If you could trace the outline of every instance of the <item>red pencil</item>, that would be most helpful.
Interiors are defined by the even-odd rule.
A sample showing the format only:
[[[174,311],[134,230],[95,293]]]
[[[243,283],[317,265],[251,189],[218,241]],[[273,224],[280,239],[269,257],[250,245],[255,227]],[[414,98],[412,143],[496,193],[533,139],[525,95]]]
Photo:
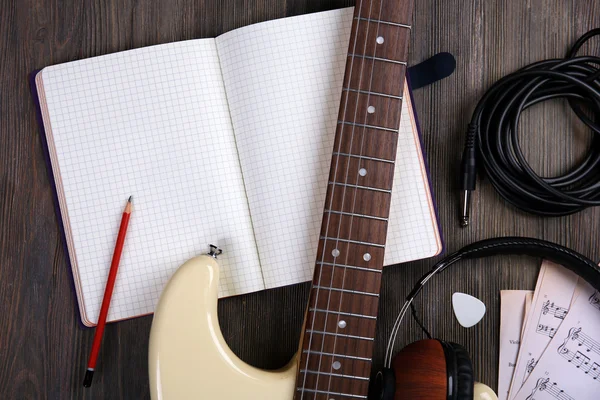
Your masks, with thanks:
[[[113,256],[98,320],[93,341],[92,349],[90,355],[83,383],[84,387],[90,387],[92,382],[94,372],[102,340],[108,312],[113,291],[125,238],[132,209],[131,195],[127,202],[122,218]]]

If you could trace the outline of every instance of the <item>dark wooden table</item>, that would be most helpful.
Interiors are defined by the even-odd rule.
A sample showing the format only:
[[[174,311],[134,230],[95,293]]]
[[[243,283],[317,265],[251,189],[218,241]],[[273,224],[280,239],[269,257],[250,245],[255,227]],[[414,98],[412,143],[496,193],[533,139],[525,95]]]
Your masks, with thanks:
[[[352,1],[265,0],[251,1],[188,0],[156,1],[116,0],[98,1],[58,0],[3,0],[0,10],[0,399],[74,398],[131,399],[148,398],[147,349],[151,317],[144,317],[108,326],[93,387],[87,390],[80,386],[94,331],[79,328],[76,306],[55,213],[52,194],[27,81],[29,71],[53,64],[161,43],[214,36],[248,24],[276,18],[352,5]],[[571,43],[584,32],[600,25],[600,2],[596,0],[535,0],[503,2],[488,0],[425,0],[416,2],[410,61],[413,65],[442,50],[455,54],[457,70],[450,78],[414,92],[447,249],[452,251],[474,240],[501,235],[535,236],[567,245],[597,260],[600,256],[600,209],[590,209],[567,218],[547,219],[522,214],[502,202],[487,181],[482,183],[475,197],[473,223],[467,230],[457,227],[456,165],[462,148],[463,133],[478,98],[498,78],[528,63],[545,58],[562,57]],[[473,355],[476,378],[496,388],[500,289],[533,288],[540,260],[516,257],[505,257],[465,263],[435,279],[416,304],[434,335],[466,345]],[[296,350],[308,291],[306,284],[222,300],[218,310],[225,337],[233,350],[247,362],[266,369],[283,366]],[[527,112],[522,123],[525,154],[537,170],[548,174],[563,171],[581,157],[591,136],[564,104],[558,101],[540,105]],[[385,269],[374,367],[380,367],[389,330],[408,288],[431,266],[432,259]],[[455,290],[469,293],[484,300],[489,310],[483,322],[471,329],[460,328],[452,314],[450,298]],[[400,332],[397,348],[423,336],[412,320]]]

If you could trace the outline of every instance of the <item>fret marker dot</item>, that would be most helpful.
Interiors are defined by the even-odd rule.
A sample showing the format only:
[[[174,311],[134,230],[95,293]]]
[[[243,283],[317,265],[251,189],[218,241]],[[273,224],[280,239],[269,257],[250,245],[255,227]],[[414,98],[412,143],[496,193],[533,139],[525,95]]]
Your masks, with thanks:
[[[363,256],[363,259],[366,261],[370,261],[371,259],[371,255],[369,253],[365,253]]]
[[[332,366],[334,370],[339,370],[341,367],[341,363],[338,361],[334,361],[336,362],[333,362]]]
[[[361,168],[359,171],[359,175],[363,177],[366,176],[367,172],[368,171],[364,168]]]
[[[339,328],[343,328],[342,329],[346,327],[346,322],[344,320],[340,320],[338,323]]]
[[[341,252],[337,249],[333,249],[332,252],[333,257],[338,257],[340,253]]]
[[[376,39],[377,44],[383,44],[384,42],[384,38],[382,36],[378,36]]]
[[[367,112],[370,114],[373,114],[375,112],[375,108],[374,106],[370,106],[367,108]]]

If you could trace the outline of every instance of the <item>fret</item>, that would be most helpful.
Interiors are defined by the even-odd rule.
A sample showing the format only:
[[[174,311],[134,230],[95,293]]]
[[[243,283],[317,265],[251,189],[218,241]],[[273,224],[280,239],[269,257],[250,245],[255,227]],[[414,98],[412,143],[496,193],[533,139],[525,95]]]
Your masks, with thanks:
[[[368,190],[357,187],[346,186],[344,190],[342,186],[330,184],[326,196],[326,208],[346,212],[378,216],[381,217],[387,217],[389,212],[389,208],[391,201],[391,194],[383,190]]]
[[[344,92],[340,101],[344,105],[340,109],[338,120],[350,123],[354,123],[372,127],[380,128],[384,128],[397,133],[400,122],[402,104],[401,100],[385,97],[381,97],[371,96],[367,94],[361,94],[354,92]]]
[[[343,349],[344,354],[361,357],[368,357],[372,356],[372,351],[374,342],[360,340],[342,337],[335,337],[318,334],[309,335],[305,333],[306,340],[303,344],[302,350],[311,349],[311,350],[329,352],[333,353],[338,352]],[[306,364],[302,366],[306,368]],[[353,372],[356,374],[357,370]]]
[[[358,244],[372,244],[376,247],[381,247],[385,244],[386,238],[387,222],[383,220],[362,218],[355,216],[351,217],[346,215],[324,213],[321,234],[322,238],[327,237],[334,240],[341,239],[341,241]]]
[[[320,286],[354,290],[362,292],[374,292],[381,282],[381,274],[373,274],[369,271],[350,269],[345,269],[342,267],[335,267],[328,265],[315,265],[315,274],[312,283]],[[333,307],[325,307],[329,310],[336,309]]]
[[[378,318],[375,316],[366,315],[362,314],[348,313],[336,311],[332,311],[323,309],[313,308],[309,308],[309,312],[316,312],[332,314],[337,315],[347,316],[361,318],[375,320]]]
[[[342,337],[334,337],[326,335],[317,334],[309,335],[305,333],[306,341],[303,342],[302,349],[303,350],[311,349],[310,350],[334,353],[338,353],[343,350],[343,354],[360,357],[371,357],[374,342]],[[353,371],[353,375],[363,375]],[[302,364],[302,367],[306,368],[306,364]],[[368,371],[366,371],[364,375],[368,375]],[[338,373],[342,373],[341,371],[337,371]],[[318,370],[318,368],[313,369]]]
[[[376,19],[374,20],[380,20],[384,19],[391,22],[409,27],[411,26],[411,22],[413,5],[411,1],[381,0],[372,0],[360,3],[356,6],[355,17]],[[397,44],[403,44],[403,41],[399,40]]]
[[[399,61],[385,58],[372,56],[362,55],[354,53],[350,53],[349,52],[348,57],[354,57],[367,59],[372,60],[387,62],[404,65],[405,67],[408,63],[404,61]]]
[[[354,157],[332,156],[332,167],[330,171],[329,181],[343,181],[348,184],[353,184],[390,190],[393,184],[394,165],[390,163],[385,163]]]
[[[372,366],[372,362],[370,358],[360,359],[343,358],[338,356],[335,352],[333,356],[323,354],[321,355],[313,353],[315,352],[300,354],[308,360],[307,365],[304,367],[307,369],[328,372],[334,372],[344,374],[367,375]],[[325,383],[323,390],[328,388],[327,380],[321,383]],[[338,363],[337,368],[332,368],[334,363]],[[330,388],[330,390],[335,390],[335,388]]]
[[[348,216],[363,218],[368,219],[372,219],[382,221],[388,221],[388,218],[374,216],[355,213],[345,212],[333,210],[329,210],[327,209],[323,211],[325,212],[323,213],[328,213],[341,215]]]
[[[340,351],[335,351],[331,352],[319,349],[314,351],[314,349],[307,353],[302,351],[301,356],[307,360],[306,364],[301,366],[306,369],[327,372],[333,372],[343,374],[347,374],[367,376],[371,368],[372,364],[370,356],[357,358],[344,358],[337,355]],[[337,340],[330,335],[327,340],[336,343],[335,347],[337,347]],[[327,379],[323,382],[325,385],[322,389],[327,389]],[[334,355],[316,354],[317,352],[322,353],[330,353]],[[331,390],[336,390],[332,386]]]
[[[365,395],[358,395],[345,393],[333,392],[328,391],[324,390],[309,389],[298,387],[297,390],[299,391],[311,393],[321,394],[325,394],[328,396],[333,396],[350,398],[359,399],[365,399],[369,398]]]
[[[348,58],[342,87],[347,87],[359,90],[370,91],[381,93],[388,93],[392,95],[398,96],[402,95],[406,69],[406,65],[365,58],[356,59]],[[380,78],[385,76],[385,79]]]
[[[375,126],[346,121],[340,120],[338,120],[338,124],[349,125],[357,127],[379,130],[383,130],[391,132],[398,133],[398,129],[382,127],[383,126]]]
[[[385,97],[390,98],[401,100],[403,99],[403,96],[398,96],[387,94],[370,91],[365,90],[361,90],[343,87],[342,90],[345,91],[357,93],[361,94],[365,94],[373,96]]]
[[[303,369],[299,371],[301,372],[299,373],[309,374],[315,374],[329,376],[342,378],[368,381],[371,379],[368,377],[356,376],[350,375],[331,373]]]
[[[325,312],[314,313],[308,312],[306,326],[311,329],[321,331],[336,333],[336,332],[351,335],[360,336],[367,329],[375,329],[377,321],[375,319],[361,318],[353,316],[337,314],[337,310],[331,313]],[[327,295],[327,293],[320,292],[320,295]],[[338,351],[331,353],[340,353]],[[330,309],[333,308],[330,304]]]
[[[322,290],[333,291],[352,294],[355,295],[371,296],[375,297],[379,297],[379,293],[374,293],[358,291],[354,290],[338,288],[329,287],[325,287],[316,285],[313,285],[313,289]]]
[[[365,128],[359,129],[347,124],[338,124],[334,144],[333,150],[339,152],[353,154],[359,154],[363,156],[390,160],[394,160],[396,152],[398,140],[398,136],[397,132],[392,132]]]
[[[349,47],[348,53],[373,57],[377,59],[397,61],[405,66],[408,56],[407,45],[410,34],[410,30],[401,27],[388,24],[380,24],[373,22],[369,22],[354,20],[354,26],[356,30],[355,43]]]
[[[366,337],[360,336],[350,335],[335,333],[320,331],[313,330],[311,329],[307,329],[306,332],[310,334],[310,333],[314,333],[324,335],[328,335],[346,338],[361,340],[370,341],[374,341],[374,337]]]
[[[318,371],[323,368],[304,367],[305,371],[314,371],[314,373],[306,373],[303,380],[307,384],[303,386],[316,390],[326,391],[329,393],[349,393],[358,394],[367,393],[369,383],[368,380],[348,378],[353,376],[362,377],[369,375],[370,370],[370,366],[362,371],[351,370],[343,372],[332,370],[330,368],[326,371]],[[303,400],[318,400],[316,399],[332,400],[334,397],[320,396],[312,397],[312,394],[308,394],[304,393]],[[311,356],[318,360],[320,356]],[[308,357],[311,355],[305,354],[303,356]]]
[[[331,185],[335,185],[353,188],[358,189],[368,190],[386,193],[390,194],[391,190],[375,188],[376,187],[371,187],[358,185],[348,184],[337,182],[330,181],[328,184]]]
[[[311,354],[325,356],[329,356],[339,358],[357,360],[372,362],[372,358],[368,357],[358,357],[341,354],[328,353],[324,352],[307,350],[304,350],[303,353],[306,354]]]
[[[361,267],[382,269],[385,251],[385,249],[357,244],[319,240],[317,252],[317,261],[324,262],[348,265],[355,265]]]
[[[380,20],[369,18],[359,17],[355,17],[354,19],[368,22],[373,23],[389,25],[395,26],[408,29],[410,30],[412,28],[411,25],[404,24],[391,22],[389,21]]]
[[[356,270],[357,270],[380,273],[382,272],[382,270],[373,268],[367,268],[350,265],[345,265],[337,264],[322,262],[318,262],[315,264],[322,265],[327,265],[339,268],[346,268]]]
[[[386,246],[382,244],[380,244],[372,243],[341,238],[337,237],[333,237],[321,236],[320,239],[323,240],[330,240],[348,243],[365,245],[367,246],[371,246],[383,248]]]
[[[319,291],[311,288],[311,290],[314,294],[308,306],[316,308],[337,310],[341,312],[356,313],[362,313],[372,315],[377,315],[378,309],[379,298],[374,296],[365,296],[340,292],[338,291]]]
[[[313,286],[311,289],[315,294],[315,304],[310,305],[318,308],[339,310],[343,312],[349,312],[353,313],[362,312],[369,314],[376,315],[377,311],[379,296],[371,294],[367,292],[357,293],[344,289],[331,289],[323,287],[318,288]]]
[[[368,376],[371,370],[370,366],[362,371],[346,371],[344,372],[331,370],[331,367],[326,371],[321,371],[318,373],[305,373],[303,379],[306,385],[299,385],[299,387],[311,388],[309,389],[326,391],[329,393],[350,393],[357,394],[368,393],[369,381],[358,379],[350,379],[337,375],[354,376]],[[333,400],[334,397],[304,393],[302,397],[303,400]],[[317,372],[320,368],[305,367],[304,369],[308,371],[313,371]],[[301,354],[305,357],[309,357],[309,354]],[[318,360],[318,356],[311,356]]]

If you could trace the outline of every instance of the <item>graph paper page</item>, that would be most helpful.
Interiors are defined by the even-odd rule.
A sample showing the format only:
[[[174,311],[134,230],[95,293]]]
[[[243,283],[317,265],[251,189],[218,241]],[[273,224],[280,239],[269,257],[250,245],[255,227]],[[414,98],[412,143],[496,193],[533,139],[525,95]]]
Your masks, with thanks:
[[[343,9],[265,22],[231,31],[216,39],[256,238],[265,283],[268,288],[307,281],[312,278],[328,177],[353,14],[353,8]],[[415,123],[405,106],[402,114],[390,220],[385,260],[386,265],[432,256],[440,252],[441,246]]]
[[[207,251],[210,243],[218,244],[225,252],[221,257],[220,296],[229,296],[264,289],[219,62],[214,39],[205,39],[154,46],[48,67],[42,71],[43,94],[46,100],[45,125],[75,280],[84,324],[91,325],[97,320],[122,212],[128,197],[133,194],[133,210],[108,319],[117,320],[153,312],[160,294],[169,277],[186,260]]]

